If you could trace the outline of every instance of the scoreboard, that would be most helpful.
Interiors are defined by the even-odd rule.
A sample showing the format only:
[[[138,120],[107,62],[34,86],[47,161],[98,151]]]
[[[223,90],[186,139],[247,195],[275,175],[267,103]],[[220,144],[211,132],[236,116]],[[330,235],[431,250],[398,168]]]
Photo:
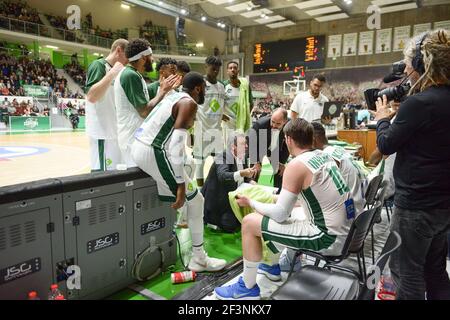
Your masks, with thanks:
[[[254,73],[260,73],[284,71],[293,71],[324,68],[325,64],[325,36],[311,36],[303,38],[264,43],[256,43],[254,46],[254,53],[253,57]]]

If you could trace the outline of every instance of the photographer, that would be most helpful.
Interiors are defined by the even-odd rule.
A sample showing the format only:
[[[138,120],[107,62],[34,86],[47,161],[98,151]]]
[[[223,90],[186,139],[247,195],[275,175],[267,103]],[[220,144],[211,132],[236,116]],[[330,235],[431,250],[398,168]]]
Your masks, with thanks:
[[[450,282],[446,269],[447,241],[447,232],[450,228],[450,135],[448,131],[450,91],[450,33],[444,30],[436,30],[414,38],[406,48],[405,53],[406,72],[410,79],[412,87],[408,98],[401,104],[395,121],[391,124],[389,120],[390,113],[386,96],[378,99],[376,117],[377,123],[377,145],[382,154],[387,155],[397,153],[394,169],[395,187],[395,208],[391,229],[399,232],[402,239],[402,246],[391,255],[390,266],[394,280],[398,288],[397,299],[424,299],[426,294],[427,299],[450,299]]]

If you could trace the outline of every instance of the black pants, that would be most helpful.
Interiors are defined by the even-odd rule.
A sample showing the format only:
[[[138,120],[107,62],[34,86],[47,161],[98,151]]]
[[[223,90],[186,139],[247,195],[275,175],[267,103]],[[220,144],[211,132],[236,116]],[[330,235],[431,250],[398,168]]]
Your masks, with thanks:
[[[402,300],[421,300],[425,299],[425,292],[427,300],[450,300],[450,281],[446,269],[446,260],[448,248],[448,232],[450,229],[450,209],[410,210],[399,208],[395,208],[390,229],[399,232],[402,242],[401,246],[391,255],[390,262],[390,267],[393,278],[397,288],[397,299]]]

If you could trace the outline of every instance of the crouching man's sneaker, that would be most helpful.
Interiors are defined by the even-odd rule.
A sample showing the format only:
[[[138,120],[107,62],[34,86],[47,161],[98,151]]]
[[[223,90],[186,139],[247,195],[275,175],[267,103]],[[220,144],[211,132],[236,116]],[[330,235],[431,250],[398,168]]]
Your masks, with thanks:
[[[209,257],[206,255],[202,258],[198,258],[194,256],[192,257],[188,266],[188,268],[192,271],[200,273],[201,272],[214,272],[222,270],[226,265],[226,260]]]
[[[269,280],[274,281],[281,281],[281,273],[280,266],[281,265],[277,264],[271,266],[263,263],[260,263],[258,267],[257,273],[265,275]]]
[[[290,272],[292,262],[295,256],[295,251],[289,249],[285,249],[281,254],[279,261],[281,271],[284,272]],[[296,260],[293,271],[296,272],[301,269],[302,266],[301,257],[300,255]]]
[[[224,286],[215,288],[215,294],[218,299],[223,300],[260,300],[260,287],[256,284],[253,288],[249,289],[246,286],[241,275],[238,282],[228,286]]]

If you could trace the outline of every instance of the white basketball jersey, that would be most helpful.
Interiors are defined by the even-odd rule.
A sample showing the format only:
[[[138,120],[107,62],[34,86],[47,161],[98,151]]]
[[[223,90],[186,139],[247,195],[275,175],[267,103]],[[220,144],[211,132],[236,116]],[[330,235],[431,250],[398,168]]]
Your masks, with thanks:
[[[346,183],[350,190],[352,198],[353,198],[357,214],[363,213],[365,202],[363,191],[363,184],[365,179],[365,175],[359,167],[357,163],[353,160],[350,154],[346,153],[342,147],[334,146],[327,146],[323,151],[331,156],[335,161],[339,162],[339,167],[342,175]]]
[[[147,117],[135,134],[136,139],[149,146],[159,149],[167,149],[174,129],[175,120],[172,115],[172,111],[175,104],[183,98],[188,98],[192,100],[189,94],[172,91],[157,105]]]
[[[293,161],[300,161],[311,171],[313,175],[310,187],[300,193],[299,199],[307,217],[309,219],[324,232],[331,235],[343,236],[347,236],[353,219],[348,219],[345,202],[350,199],[350,192],[334,160],[327,154],[318,150],[304,153],[296,157]]]

